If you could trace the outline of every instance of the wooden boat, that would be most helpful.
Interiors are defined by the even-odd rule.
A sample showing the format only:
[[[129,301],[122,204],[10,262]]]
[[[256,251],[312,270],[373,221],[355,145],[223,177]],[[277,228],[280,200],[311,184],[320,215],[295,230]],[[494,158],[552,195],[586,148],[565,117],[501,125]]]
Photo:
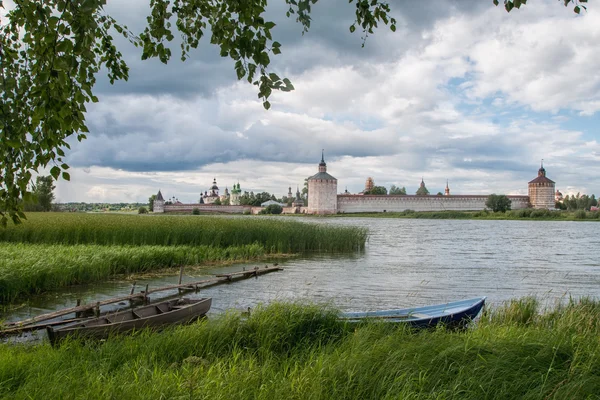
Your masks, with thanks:
[[[486,297],[475,298],[429,306],[366,312],[347,312],[341,314],[340,319],[350,322],[361,322],[367,320],[375,320],[379,319],[387,322],[404,323],[420,328],[431,327],[441,323],[452,327],[461,326],[474,319],[479,313],[484,305]]]
[[[51,326],[45,327],[52,346],[69,335],[74,335],[99,339],[104,338],[111,334],[128,332],[144,328],[160,328],[171,325],[187,323],[205,315],[211,307],[212,298],[193,299],[176,299],[123,311],[108,313],[97,318],[81,321],[56,328]]]

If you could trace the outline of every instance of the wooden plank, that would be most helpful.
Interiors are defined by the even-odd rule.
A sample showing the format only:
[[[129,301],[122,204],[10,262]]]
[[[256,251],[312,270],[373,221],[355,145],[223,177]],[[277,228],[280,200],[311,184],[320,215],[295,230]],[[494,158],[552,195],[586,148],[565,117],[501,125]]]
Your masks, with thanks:
[[[52,326],[61,325],[74,322],[87,320],[89,318],[73,318],[67,319],[62,320],[43,323],[41,324],[29,325],[8,329],[0,331],[0,335],[14,334],[19,333],[32,331],[40,329],[43,329],[48,326]]]
[[[20,321],[5,323],[4,326],[8,328],[19,327],[50,319],[55,318],[69,314],[85,311],[101,306],[115,303],[127,300],[144,297],[144,293],[139,293],[137,294],[129,295],[121,297],[109,299],[92,304],[82,305],[44,314]]]
[[[283,270],[279,267],[266,267],[263,269],[256,267],[254,269],[245,271],[240,271],[231,273],[219,274],[215,275],[216,277],[220,277],[231,278],[236,276],[240,276],[259,275],[271,272]]]

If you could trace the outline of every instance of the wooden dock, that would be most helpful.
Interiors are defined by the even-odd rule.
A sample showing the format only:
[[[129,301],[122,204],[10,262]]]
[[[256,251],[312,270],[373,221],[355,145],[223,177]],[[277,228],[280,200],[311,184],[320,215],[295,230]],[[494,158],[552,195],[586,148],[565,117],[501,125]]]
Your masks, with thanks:
[[[149,295],[155,293],[164,291],[177,289],[179,294],[189,291],[198,291],[199,289],[258,276],[277,271],[284,270],[276,264],[272,267],[266,266],[263,268],[256,267],[252,269],[216,275],[212,278],[205,279],[193,282],[182,283],[183,270],[183,266],[180,270],[178,284],[151,289],[146,285],[146,289],[134,294],[135,286],[135,282],[129,294],[124,296],[108,299],[94,303],[80,305],[78,300],[77,306],[64,309],[19,321],[9,322],[2,325],[0,331],[0,335],[10,334],[40,329],[48,325],[53,325],[70,322],[86,318],[77,318],[84,313],[94,311],[94,315],[99,315],[101,306],[127,301],[141,300],[149,303]],[[50,323],[38,324],[43,321],[46,321],[73,313],[77,316],[68,320],[56,321]]]

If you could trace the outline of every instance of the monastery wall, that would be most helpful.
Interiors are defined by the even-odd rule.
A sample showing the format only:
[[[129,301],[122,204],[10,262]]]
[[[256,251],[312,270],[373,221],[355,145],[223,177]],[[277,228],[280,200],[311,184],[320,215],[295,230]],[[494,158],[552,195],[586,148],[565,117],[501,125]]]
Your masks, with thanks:
[[[408,195],[400,196],[354,195],[337,195],[337,208],[338,212],[347,213],[370,212],[401,212],[406,210],[421,211],[478,211],[486,208],[485,203],[489,196],[465,195],[437,196],[433,195],[425,196]],[[512,200],[511,209],[518,209],[527,208],[529,201],[529,196],[507,196]]]
[[[249,206],[228,206],[205,204],[179,204],[175,205],[164,205],[164,213],[173,212],[187,212],[192,213],[194,208],[198,208],[201,213],[206,212],[234,213],[242,214],[247,210],[249,211],[253,208]]]

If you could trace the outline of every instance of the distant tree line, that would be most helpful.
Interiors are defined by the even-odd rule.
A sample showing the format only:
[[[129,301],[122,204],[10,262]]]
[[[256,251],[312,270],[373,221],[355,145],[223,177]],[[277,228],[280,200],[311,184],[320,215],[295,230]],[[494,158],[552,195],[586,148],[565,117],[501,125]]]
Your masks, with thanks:
[[[579,210],[587,210],[589,211],[591,207],[598,207],[598,201],[593,193],[591,196],[584,194],[577,193],[576,195],[566,195],[562,202],[556,202],[555,207],[559,209],[572,211]]]

